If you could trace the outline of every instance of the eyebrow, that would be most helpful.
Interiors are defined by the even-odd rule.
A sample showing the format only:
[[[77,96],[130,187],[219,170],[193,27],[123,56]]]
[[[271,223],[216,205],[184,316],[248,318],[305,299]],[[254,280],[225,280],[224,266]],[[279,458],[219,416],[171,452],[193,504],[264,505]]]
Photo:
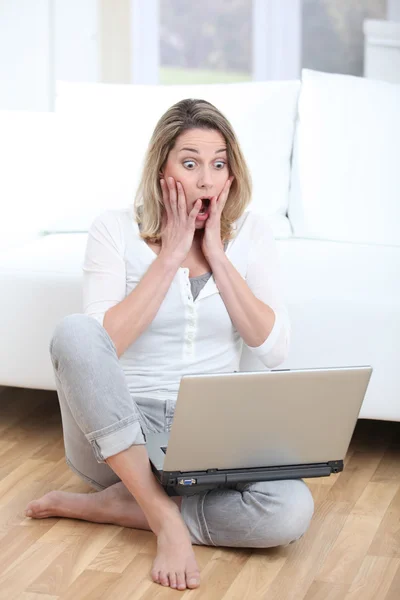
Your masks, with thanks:
[[[186,151],[192,152],[195,153],[200,154],[198,150],[194,148],[186,147],[179,149],[179,152]],[[216,154],[222,152],[226,151],[228,149],[224,148],[220,148],[222,149],[216,150]]]

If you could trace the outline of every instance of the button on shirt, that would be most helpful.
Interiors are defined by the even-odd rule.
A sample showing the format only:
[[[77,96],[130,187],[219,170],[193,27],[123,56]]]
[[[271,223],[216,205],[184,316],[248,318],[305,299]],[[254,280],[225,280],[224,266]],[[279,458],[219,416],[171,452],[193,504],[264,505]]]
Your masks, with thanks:
[[[179,267],[156,315],[145,331],[132,343],[120,357],[120,363],[125,375],[130,392],[139,396],[176,401],[181,377],[187,375],[238,371],[242,348],[245,344],[233,323],[219,291],[212,273],[190,278],[188,268]],[[133,291],[158,255],[141,239],[139,227],[134,218],[133,207],[121,209],[109,209],[97,216],[89,228],[83,266],[83,312],[97,320],[103,326],[104,314]],[[256,347],[247,346],[267,368],[275,368],[285,360],[288,354],[291,326],[282,291],[277,250],[271,227],[263,215],[248,210],[234,223],[234,238],[225,244],[226,255],[257,298],[269,306],[276,313],[272,331],[263,343]]]

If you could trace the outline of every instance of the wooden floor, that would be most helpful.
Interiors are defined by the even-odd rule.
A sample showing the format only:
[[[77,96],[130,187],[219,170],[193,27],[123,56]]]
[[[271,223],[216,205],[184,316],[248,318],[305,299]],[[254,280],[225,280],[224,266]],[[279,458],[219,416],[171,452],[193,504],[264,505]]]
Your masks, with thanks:
[[[333,476],[306,480],[315,500],[316,510],[311,526],[303,538],[288,547],[259,550],[193,546],[202,573],[201,588],[180,592],[151,582],[150,571],[156,547],[156,537],[150,532],[65,519],[32,520],[24,517],[24,509],[28,501],[54,489],[89,493],[89,487],[78,479],[65,465],[60,416],[56,392],[9,388],[0,393],[0,598],[7,600],[75,600],[86,599],[141,600],[178,598],[240,600],[400,600],[400,423],[360,420],[355,430],[342,473]]]

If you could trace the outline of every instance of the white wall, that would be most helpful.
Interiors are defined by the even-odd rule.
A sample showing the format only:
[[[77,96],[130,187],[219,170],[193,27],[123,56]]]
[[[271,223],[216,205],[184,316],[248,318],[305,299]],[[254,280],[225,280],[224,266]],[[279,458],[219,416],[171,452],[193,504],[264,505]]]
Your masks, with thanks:
[[[253,0],[253,54],[252,58],[253,64],[253,80],[258,81],[273,80],[296,79],[300,78],[301,72],[301,8],[302,0],[290,0],[290,6],[281,0]]]
[[[0,110],[54,111],[55,79],[79,81],[99,81],[98,22],[98,0],[0,0]]]
[[[400,22],[400,0],[387,0],[387,18],[389,21],[393,21]]]
[[[56,80],[73,81],[126,83],[157,83],[158,71],[157,55],[158,43],[158,26],[154,24],[158,17],[158,0],[37,0],[0,0],[0,110],[54,111]]]
[[[107,83],[131,83],[131,34],[130,30],[131,22],[131,0],[99,0],[98,10],[99,16],[99,41],[98,49],[100,68],[100,81]]]
[[[99,10],[97,0],[52,0],[54,8],[54,71],[55,79],[70,81],[82,81],[93,82],[100,81],[100,64],[98,48],[99,36],[98,14]]]
[[[0,109],[44,111],[52,110],[53,100],[53,66],[51,49],[52,43],[52,37],[50,23],[52,19],[52,11],[51,0],[0,0]]]

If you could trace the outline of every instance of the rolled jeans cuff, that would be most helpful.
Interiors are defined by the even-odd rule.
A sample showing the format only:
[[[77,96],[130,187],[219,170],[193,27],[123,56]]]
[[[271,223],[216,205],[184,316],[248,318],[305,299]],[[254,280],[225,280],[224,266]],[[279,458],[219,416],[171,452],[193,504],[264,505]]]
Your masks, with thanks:
[[[98,463],[104,463],[107,458],[125,450],[134,445],[144,445],[146,442],[137,414],[134,414],[102,429],[84,435],[91,445]]]

